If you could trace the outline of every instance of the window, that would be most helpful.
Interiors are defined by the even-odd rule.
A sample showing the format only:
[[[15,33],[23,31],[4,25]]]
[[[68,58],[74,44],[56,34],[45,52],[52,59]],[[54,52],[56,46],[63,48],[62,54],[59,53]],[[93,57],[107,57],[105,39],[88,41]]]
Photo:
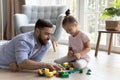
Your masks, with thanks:
[[[40,6],[46,5],[50,5],[63,4],[63,5],[66,4],[67,1],[65,0],[26,0],[26,5],[42,5]]]
[[[105,29],[105,20],[100,19],[101,12],[105,7],[110,5],[109,2],[114,0],[84,0],[84,3],[86,3],[84,6],[85,13],[84,16],[85,22],[84,20],[85,25],[82,26],[85,26],[84,30],[90,34],[91,42],[93,47],[95,48],[96,46],[97,37],[95,36],[98,36],[98,30],[101,29]],[[109,41],[109,35],[107,34],[102,34],[101,43],[100,41],[101,49],[105,50],[106,49],[107,49]],[[118,49],[119,47],[120,49],[120,35],[116,34],[115,36],[114,34],[113,43],[113,47],[111,48],[115,48],[112,50],[115,52],[119,52]],[[88,7],[85,7],[86,6]]]
[[[86,18],[87,18],[86,21],[87,24],[86,31],[90,33],[91,41],[93,43],[95,43],[97,39],[96,35],[97,37],[97,31],[100,29],[105,29],[104,25],[105,27],[104,20],[101,20],[99,17],[101,13],[101,12],[107,5],[108,1],[106,0],[95,0],[97,1],[93,0],[88,0],[87,6],[88,4],[86,15],[87,15]],[[102,37],[104,37],[104,40],[100,40],[102,41],[101,44],[105,45],[106,43],[106,34]]]
[[[66,4],[68,8],[69,10],[70,8],[71,14],[72,15],[77,19],[76,17],[78,16],[76,14],[77,10],[77,0],[63,0],[64,2],[64,4]],[[59,40],[59,42],[64,44],[68,44],[68,38],[69,34],[67,34],[65,30],[63,30],[62,35]]]
[[[53,5],[60,4],[67,5],[67,9],[68,7],[71,11],[71,14],[77,19],[80,24],[80,29],[83,30],[89,34],[91,36],[89,36],[91,40],[92,46],[94,48],[96,47],[96,43],[98,34],[98,30],[101,29],[105,29],[105,21],[99,18],[101,14],[101,12],[105,7],[110,5],[109,2],[114,0],[27,0],[25,1],[29,1],[30,4],[29,5],[31,4],[30,1],[34,1],[34,2],[34,4],[45,5]],[[100,48],[105,50],[108,46],[108,42],[109,36],[108,34],[102,34],[102,36],[100,44]],[[118,35],[116,34],[113,39],[113,47],[111,48],[115,48],[112,50],[118,51],[118,48],[120,48],[120,35]],[[63,30],[62,36],[61,37],[59,41],[59,42],[66,43],[68,42],[68,34]],[[39,1],[37,2],[35,2],[35,1]]]

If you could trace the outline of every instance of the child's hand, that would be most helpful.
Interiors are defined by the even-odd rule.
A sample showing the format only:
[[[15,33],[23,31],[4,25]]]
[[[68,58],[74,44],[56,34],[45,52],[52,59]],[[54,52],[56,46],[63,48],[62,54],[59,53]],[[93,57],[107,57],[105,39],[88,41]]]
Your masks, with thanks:
[[[68,56],[73,56],[74,54],[75,53],[71,50],[68,51]]]
[[[80,59],[81,55],[80,53],[75,53],[74,56],[78,59]]]

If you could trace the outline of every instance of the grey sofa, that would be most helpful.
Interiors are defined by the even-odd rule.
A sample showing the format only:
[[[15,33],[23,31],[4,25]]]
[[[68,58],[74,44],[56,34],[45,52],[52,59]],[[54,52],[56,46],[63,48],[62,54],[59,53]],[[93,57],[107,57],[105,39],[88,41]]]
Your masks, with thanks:
[[[38,19],[38,18],[46,20],[52,22],[53,26],[54,26],[52,34],[51,40],[53,44],[54,51],[56,51],[55,47],[56,43],[60,37],[62,30],[62,21],[64,17],[64,14],[66,10],[66,6],[62,5],[50,6],[43,6],[27,5],[23,5],[22,8],[22,14],[20,14],[18,13],[14,15],[15,24],[16,28],[16,34],[18,34],[34,30],[35,23]]]

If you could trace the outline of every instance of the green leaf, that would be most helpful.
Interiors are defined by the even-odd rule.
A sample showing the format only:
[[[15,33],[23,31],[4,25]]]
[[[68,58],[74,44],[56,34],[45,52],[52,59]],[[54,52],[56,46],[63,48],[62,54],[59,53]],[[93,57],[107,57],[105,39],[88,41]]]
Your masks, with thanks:
[[[117,8],[120,8],[120,0],[116,0],[116,1],[111,2],[112,5]]]
[[[116,13],[117,16],[120,16],[120,9],[118,9]]]
[[[102,16],[99,17],[102,19],[110,18],[116,16],[120,16],[120,0],[116,0],[112,2],[110,2],[113,6],[112,7],[108,7],[106,8],[101,12]]]

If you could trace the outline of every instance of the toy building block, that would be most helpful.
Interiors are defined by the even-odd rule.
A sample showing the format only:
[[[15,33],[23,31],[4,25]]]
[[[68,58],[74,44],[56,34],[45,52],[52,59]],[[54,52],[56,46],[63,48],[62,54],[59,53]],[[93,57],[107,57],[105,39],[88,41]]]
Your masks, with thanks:
[[[50,71],[50,70],[46,68],[41,68],[43,69],[38,69],[38,73],[40,76],[53,77],[55,73],[56,74],[57,73],[56,70]]]
[[[74,68],[72,67],[70,67],[69,70],[74,70]]]
[[[92,70],[88,69],[86,74],[89,75],[91,75],[91,71]]]
[[[70,74],[75,73],[73,72],[75,71],[71,70],[67,72]]]
[[[83,73],[83,69],[81,69],[79,70],[78,68],[75,68],[72,66],[69,65],[69,63],[66,62],[66,63],[63,64],[61,65],[59,64],[57,64],[60,68],[58,69],[58,67],[55,68],[55,70],[51,70],[47,68],[38,69],[38,73],[40,76],[45,76],[49,78],[52,77],[55,75],[56,77],[67,78],[69,77],[69,74],[75,73],[75,72]],[[89,69],[87,70],[86,75],[91,75],[91,70]],[[62,65],[64,65],[62,66]]]
[[[75,72],[79,72],[79,69],[77,68],[74,69]]]
[[[81,69],[80,68],[79,73],[83,73],[83,69]]]
[[[74,68],[74,70],[69,70],[68,73],[71,74],[77,72],[79,72],[79,69],[78,68]]]
[[[56,77],[60,77],[60,74],[58,73],[55,74]]]
[[[65,67],[66,70],[69,70],[71,68],[69,67]]]
[[[45,74],[49,73],[50,70],[46,68],[45,67],[44,72]]]
[[[38,69],[38,74],[43,74],[43,73],[41,69]]]
[[[67,72],[61,72],[59,73],[61,78],[68,78],[69,77],[69,73]]]
[[[91,73],[89,72],[85,73],[88,75],[91,75]]]
[[[62,65],[65,67],[69,66],[69,63],[67,62],[63,63]]]
[[[91,69],[88,69],[88,72],[91,72]]]
[[[53,73],[54,72],[48,72],[46,75],[46,77],[50,77],[49,78],[54,76]]]
[[[58,72],[55,70],[52,71],[54,75]]]
[[[45,73],[43,73],[42,69],[38,69],[38,75],[41,76],[45,76]]]

